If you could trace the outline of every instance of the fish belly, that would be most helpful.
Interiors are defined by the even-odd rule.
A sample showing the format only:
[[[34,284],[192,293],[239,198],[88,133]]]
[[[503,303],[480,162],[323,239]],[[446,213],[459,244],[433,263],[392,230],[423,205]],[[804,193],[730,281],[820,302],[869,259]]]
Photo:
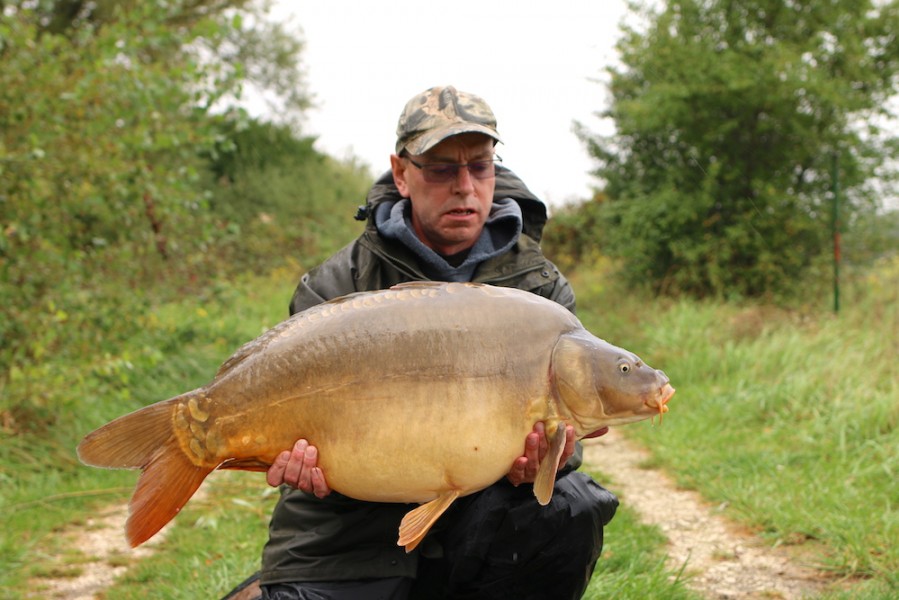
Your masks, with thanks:
[[[457,379],[433,382],[383,380],[333,391],[320,391],[310,397],[298,396],[270,405],[264,410],[217,419],[216,429],[207,437],[221,440],[219,460],[257,458],[270,463],[279,452],[290,448],[297,439],[304,438],[319,449],[319,463],[331,488],[345,495],[362,500],[388,502],[426,502],[451,489],[465,495],[487,487],[507,473],[515,459],[523,454],[525,438],[540,417],[537,403],[508,392],[501,377],[491,381],[481,378],[474,380]]]

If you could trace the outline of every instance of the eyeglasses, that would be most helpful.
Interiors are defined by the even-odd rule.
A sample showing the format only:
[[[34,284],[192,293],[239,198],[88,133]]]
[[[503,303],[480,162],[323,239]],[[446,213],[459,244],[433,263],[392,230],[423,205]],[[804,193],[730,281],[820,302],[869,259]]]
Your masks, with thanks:
[[[440,163],[420,164],[407,155],[405,157],[409,162],[422,171],[424,180],[429,183],[440,184],[451,182],[457,179],[462,168],[467,168],[473,179],[482,180],[495,178],[495,164],[503,161],[498,155],[491,159],[474,161],[465,164],[453,163]]]

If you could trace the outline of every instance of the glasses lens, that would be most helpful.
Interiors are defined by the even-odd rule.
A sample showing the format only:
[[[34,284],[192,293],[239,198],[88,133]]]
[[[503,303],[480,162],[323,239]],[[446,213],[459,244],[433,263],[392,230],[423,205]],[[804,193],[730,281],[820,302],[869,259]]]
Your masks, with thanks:
[[[486,160],[484,161],[478,161],[467,164],[469,171],[472,177],[476,179],[488,179],[495,176],[494,160]]]
[[[422,168],[425,180],[431,183],[444,183],[456,179],[458,176],[460,165],[450,164],[433,164],[429,165],[424,165]]]
[[[445,163],[420,165],[413,161],[413,164],[422,170],[426,182],[433,183],[446,183],[455,180],[458,176],[461,168],[467,168],[472,178],[480,180],[489,179],[495,176],[495,160],[484,160],[463,164],[453,164]]]

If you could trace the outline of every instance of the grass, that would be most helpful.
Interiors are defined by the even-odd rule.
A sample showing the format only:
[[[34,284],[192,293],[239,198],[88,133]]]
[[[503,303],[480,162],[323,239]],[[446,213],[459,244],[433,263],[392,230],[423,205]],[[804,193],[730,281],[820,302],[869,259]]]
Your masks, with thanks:
[[[180,302],[156,307],[120,326],[132,330],[123,346],[98,348],[97,354],[35,367],[31,372],[8,382],[3,392],[0,455],[0,589],[3,597],[15,597],[13,591],[26,589],[29,576],[39,575],[51,557],[61,555],[56,535],[67,525],[78,522],[100,506],[128,503],[137,476],[132,472],[86,468],[78,462],[74,450],[82,436],[112,418],[203,384],[211,378],[222,361],[237,347],[285,317],[295,273],[286,271],[221,286]]]
[[[666,539],[656,527],[642,524],[637,516],[626,504],[622,504],[609,524],[604,530],[604,545],[591,582],[584,596],[584,600],[597,600],[611,598],[626,600],[644,600],[649,597],[658,600],[683,600],[700,599],[699,595],[689,591],[679,573],[672,572],[665,562],[666,556],[664,550]],[[590,473],[597,481],[604,482],[610,479],[599,473]]]
[[[107,592],[107,597],[126,600],[193,598],[216,598],[222,596],[259,568],[262,547],[267,539],[268,521],[277,497],[277,490],[266,486],[263,473],[216,472],[209,478],[206,497],[191,501],[180,514],[155,553],[137,564]]]
[[[899,460],[899,262],[855,278],[844,294],[843,312],[784,309],[768,305],[685,301],[652,301],[625,294],[587,272],[574,278],[582,320],[596,334],[642,355],[652,365],[664,369],[678,390],[662,427],[628,429],[633,438],[652,435],[653,463],[671,473],[681,485],[697,490],[775,545],[790,545],[803,550],[840,582],[825,598],[891,598],[899,594],[899,486],[895,485]],[[296,273],[281,272],[224,285],[213,294],[158,307],[147,316],[121,326],[134,329],[125,347],[99,349],[97,355],[44,368],[45,379],[11,381],[4,393],[33,394],[31,421],[10,423],[10,409],[5,409],[0,450],[0,526],[0,588],[5,598],[23,596],[30,576],[55,570],[73,575],[85,567],[82,557],[67,552],[57,533],[105,505],[126,503],[136,478],[135,473],[89,469],[78,464],[72,451],[82,435],[114,416],[204,383],[231,351],[283,317]],[[112,598],[194,598],[221,595],[257,568],[274,495],[258,473],[215,473],[206,499],[189,503],[153,556],[137,562],[106,596]],[[694,598],[677,574],[666,570],[663,538],[657,529],[645,526],[624,505],[606,530],[606,544],[586,598]]]
[[[899,485],[899,375],[899,262],[894,261],[856,279],[840,314],[803,312],[749,304],[678,301],[661,306],[637,302],[615,312],[617,321],[607,322],[602,311],[595,310],[608,292],[598,288],[579,301],[592,307],[583,320],[597,334],[607,326],[614,336],[618,333],[652,365],[664,369],[678,390],[662,428],[628,430],[628,434],[649,443],[656,465],[674,474],[681,486],[697,490],[712,502],[726,505],[729,516],[751,527],[773,544],[796,545],[811,553],[817,567],[850,582],[849,591],[833,592],[833,597],[890,598],[899,595]],[[640,323],[636,334],[626,323]]]

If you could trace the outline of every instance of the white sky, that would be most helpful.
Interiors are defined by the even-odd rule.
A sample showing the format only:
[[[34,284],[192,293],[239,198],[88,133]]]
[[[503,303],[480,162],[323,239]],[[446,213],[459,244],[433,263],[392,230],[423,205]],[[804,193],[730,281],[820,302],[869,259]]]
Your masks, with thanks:
[[[276,0],[273,14],[301,27],[306,44],[303,57],[309,87],[318,106],[308,113],[305,133],[319,136],[318,149],[339,158],[354,154],[378,173],[389,168],[389,156],[394,150],[396,121],[408,98],[434,85],[449,85],[482,96],[494,110],[503,142],[496,151],[544,202],[552,204],[589,197],[598,182],[587,173],[595,166],[571,128],[576,119],[593,132],[609,133],[611,126],[594,115],[607,107],[604,70],[618,60],[614,47],[619,35],[619,24],[626,13],[625,0],[571,0],[541,1],[457,0],[447,3],[400,0],[372,3],[361,0]]]

